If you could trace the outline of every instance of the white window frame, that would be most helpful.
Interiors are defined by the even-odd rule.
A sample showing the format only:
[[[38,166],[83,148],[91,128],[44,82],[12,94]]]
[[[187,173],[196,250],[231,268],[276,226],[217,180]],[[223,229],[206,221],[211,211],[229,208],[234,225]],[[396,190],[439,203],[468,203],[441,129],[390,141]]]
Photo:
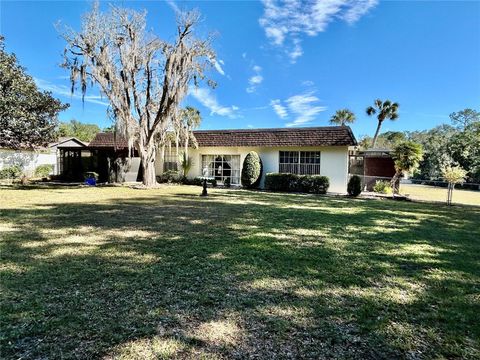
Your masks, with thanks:
[[[279,151],[279,173],[289,173],[301,175],[321,175],[321,151],[314,150],[310,151],[304,151],[300,150],[296,151],[286,150],[284,151]]]
[[[176,148],[172,147],[168,148],[168,147],[164,149],[163,168],[163,172],[172,171],[179,171],[178,161],[178,157]]]
[[[205,176],[209,178],[214,178],[223,184],[226,178],[230,178],[230,183],[234,185],[240,185],[241,165],[241,159],[240,155],[236,154],[201,154],[201,163],[200,176]],[[230,161],[230,169],[225,170],[225,164]],[[219,164],[220,168],[217,166]],[[228,172],[230,173],[228,176]]]

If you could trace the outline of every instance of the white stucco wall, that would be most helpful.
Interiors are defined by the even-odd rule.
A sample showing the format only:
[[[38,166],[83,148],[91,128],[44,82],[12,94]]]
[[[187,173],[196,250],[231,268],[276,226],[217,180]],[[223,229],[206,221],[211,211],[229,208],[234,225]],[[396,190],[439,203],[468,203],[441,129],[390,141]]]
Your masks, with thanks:
[[[53,173],[56,174],[57,172],[57,159],[56,154],[54,149],[47,152],[39,152],[24,150],[18,150],[0,149],[0,170],[4,168],[16,165],[19,165],[27,176],[31,176],[34,175],[35,169],[40,165],[48,164],[54,167]]]
[[[348,177],[348,146],[335,146],[333,147],[277,147],[261,148],[239,147],[204,147],[197,149],[189,149],[189,155],[192,159],[192,167],[189,173],[189,177],[196,177],[202,175],[201,162],[201,155],[240,155],[240,162],[242,165],[246,155],[252,150],[258,152],[263,164],[263,169],[262,180],[260,186],[263,187],[264,183],[265,173],[278,172],[279,168],[279,151],[321,151],[320,167],[321,175],[327,176],[330,181],[329,192],[340,193],[346,193]],[[157,174],[161,173],[160,164],[156,163]]]

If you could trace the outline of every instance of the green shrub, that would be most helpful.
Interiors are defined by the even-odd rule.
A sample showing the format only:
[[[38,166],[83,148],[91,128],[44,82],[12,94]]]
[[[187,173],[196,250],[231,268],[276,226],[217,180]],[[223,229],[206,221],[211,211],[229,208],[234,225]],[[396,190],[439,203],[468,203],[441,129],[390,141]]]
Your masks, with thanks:
[[[35,176],[40,178],[44,178],[49,176],[53,171],[54,167],[52,164],[46,164],[42,165],[39,165],[35,170]]]
[[[158,183],[180,183],[182,179],[180,178],[178,172],[173,170],[169,170],[156,177]]]
[[[330,184],[329,183],[329,178],[325,176],[320,176],[314,175],[316,176],[309,176],[311,180],[311,187],[309,192],[317,194],[326,194]]]
[[[361,178],[357,175],[353,175],[350,179],[347,186],[347,192],[350,196],[354,196],[355,197],[359,195],[362,191]]]
[[[392,192],[392,188],[389,181],[387,181],[377,180],[373,188],[373,191],[377,193],[387,194],[391,194]]]
[[[295,175],[287,173],[267,173],[265,177],[265,188],[269,190],[276,191],[291,191],[291,185],[295,179]]]
[[[22,167],[18,165],[12,165],[14,166],[7,167],[1,170],[0,171],[0,179],[19,179],[21,176],[23,172]]]
[[[268,190],[290,192],[300,192],[320,194],[325,194],[329,187],[329,180],[327,176],[313,175],[298,175],[286,173],[267,173],[265,180],[265,188]]]
[[[231,186],[231,181],[230,177],[226,177],[228,178],[225,178],[224,183],[224,185],[226,188],[230,188]]]
[[[241,175],[241,183],[243,187],[248,188],[254,188],[258,187],[261,178],[262,170],[262,165],[261,160],[259,156],[255,151],[250,151],[247,155],[244,160]]]
[[[187,184],[189,185],[193,185],[202,186],[203,184],[203,179],[199,177],[196,177],[192,179],[187,179]]]
[[[89,171],[90,172],[86,172],[82,175],[84,175],[84,180],[86,180],[90,178],[94,178],[97,182],[99,177],[98,173]]]
[[[196,177],[192,179],[193,178],[182,177],[179,182],[180,183],[186,185],[190,185],[203,186],[203,182],[205,180],[201,177]],[[216,179],[207,179],[207,183],[211,185],[216,188],[218,183]]]

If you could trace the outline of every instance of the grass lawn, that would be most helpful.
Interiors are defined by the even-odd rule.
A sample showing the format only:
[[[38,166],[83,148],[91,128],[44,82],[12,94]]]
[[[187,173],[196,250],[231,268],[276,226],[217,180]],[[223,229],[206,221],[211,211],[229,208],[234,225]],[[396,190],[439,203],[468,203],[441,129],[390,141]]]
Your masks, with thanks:
[[[423,185],[401,184],[400,191],[403,194],[407,194],[414,200],[433,201],[446,203],[447,195],[447,188],[435,187]],[[480,191],[454,189],[453,194],[453,204],[463,204],[480,206]]]
[[[211,190],[208,198],[199,197],[200,187],[168,186],[157,190],[137,190],[126,188],[61,188],[16,190],[0,188],[1,285],[0,332],[1,358],[97,358],[114,359],[189,358],[453,358],[480,358],[480,208],[460,207],[381,200],[354,200],[343,198],[251,192],[236,190]]]

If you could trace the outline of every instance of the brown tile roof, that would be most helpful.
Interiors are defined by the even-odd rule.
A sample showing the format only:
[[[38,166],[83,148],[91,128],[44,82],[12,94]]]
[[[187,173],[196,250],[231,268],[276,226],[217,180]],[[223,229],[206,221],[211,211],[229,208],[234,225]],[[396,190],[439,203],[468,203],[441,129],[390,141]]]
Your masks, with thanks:
[[[345,126],[331,126],[327,127],[291,128],[259,129],[229,130],[211,130],[195,131],[194,134],[197,140],[199,147],[216,146],[257,147],[273,147],[314,146],[348,146],[357,144],[356,140],[350,128]]]
[[[122,136],[111,133],[97,133],[94,139],[89,143],[89,148],[127,148],[128,144],[126,140]]]
[[[199,147],[275,147],[330,146],[352,146],[358,144],[350,128],[346,126],[330,126],[328,127],[290,128],[260,129],[218,130],[205,130],[193,131]],[[122,148],[127,147],[127,142],[121,137],[117,135],[114,143],[114,133],[98,133],[94,139],[90,142],[89,147],[96,148],[113,148],[115,143],[117,148]]]

